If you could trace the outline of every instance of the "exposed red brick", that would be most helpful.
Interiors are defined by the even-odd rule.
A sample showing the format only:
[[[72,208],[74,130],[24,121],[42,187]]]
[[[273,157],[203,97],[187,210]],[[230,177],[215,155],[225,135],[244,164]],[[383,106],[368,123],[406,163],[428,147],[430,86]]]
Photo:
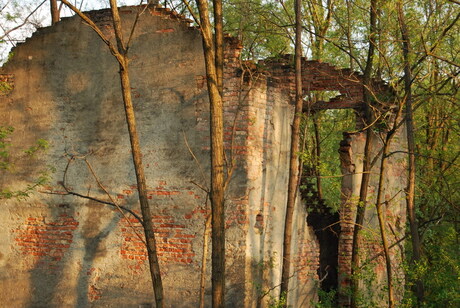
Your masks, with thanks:
[[[164,29],[156,30],[155,33],[170,33],[176,31],[172,28],[166,28],[168,29]]]
[[[15,243],[14,245],[19,248],[23,255],[38,258],[34,261],[39,263],[40,259],[45,259],[45,266],[51,267],[55,267],[55,263],[61,261],[69,248],[73,240],[73,232],[80,224],[66,213],[61,213],[55,220],[49,221],[47,217],[29,217],[25,219],[23,225],[12,231],[16,234],[14,239]]]
[[[168,264],[174,263],[179,264],[188,264],[192,263],[195,256],[192,246],[192,241],[195,235],[186,233],[186,225],[175,223],[175,219],[169,215],[154,215],[153,219],[156,226],[155,231],[157,238],[157,249],[160,260]],[[122,227],[120,230],[123,238],[120,250],[120,255],[122,259],[133,260],[141,263],[148,259],[145,246],[129,225],[126,220],[122,219]],[[138,221],[131,222],[138,233],[143,237],[143,231]]]

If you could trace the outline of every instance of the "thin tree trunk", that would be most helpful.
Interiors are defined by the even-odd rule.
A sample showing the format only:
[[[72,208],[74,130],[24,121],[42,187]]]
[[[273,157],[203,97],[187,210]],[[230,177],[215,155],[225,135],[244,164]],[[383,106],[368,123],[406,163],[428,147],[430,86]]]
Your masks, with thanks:
[[[416,172],[415,149],[414,127],[413,122],[412,97],[412,73],[409,59],[410,49],[410,41],[406,24],[405,23],[402,1],[398,0],[397,6],[403,44],[404,66],[405,102],[405,113],[409,162],[408,167],[408,184],[406,192],[406,197],[407,213],[409,221],[411,236],[413,255],[412,262],[417,263],[421,258],[421,245],[418,230],[418,224],[415,213],[415,178]],[[419,307],[423,303],[424,295],[424,289],[423,282],[419,279],[416,280],[416,294]]]
[[[163,289],[158,259],[156,249],[156,243],[151,213],[150,208],[148,203],[146,183],[144,171],[142,163],[142,158],[136,126],[134,112],[131,97],[131,91],[127,64],[123,65],[120,64],[120,76],[121,80],[126,119],[128,126],[133,160],[135,169],[139,199],[143,221],[143,227],[145,235],[149,262],[149,266],[151,274],[155,296],[156,307],[160,308],[163,307]]]
[[[119,14],[116,0],[110,0],[110,4],[112,15],[117,47],[106,37],[93,21],[66,0],[60,0],[63,3],[83,19],[98,35],[107,46],[112,54],[119,63],[121,87],[127,125],[130,139],[132,154],[136,177],[139,199],[143,221],[142,225],[144,230],[146,241],[147,251],[156,307],[161,308],[164,306],[164,300],[163,289],[159,264],[156,249],[156,244],[151,212],[148,202],[145,176],[142,161],[142,157],[136,125],[135,116],[132,100],[128,66],[127,49],[123,41],[121,22]]]
[[[382,79],[382,72],[384,61],[385,55],[384,51],[385,47],[384,39],[385,39],[382,35],[382,29],[383,27],[381,23],[382,23],[380,19],[379,18],[376,22],[376,38],[378,46],[378,56],[376,68],[376,72],[375,77],[378,79]],[[377,16],[381,16],[381,8],[380,5],[377,9]]]
[[[223,104],[219,89],[217,76],[215,51],[213,47],[213,43],[212,26],[209,19],[209,12],[206,0],[196,0],[200,16],[201,28],[206,70],[207,78],[208,93],[210,102],[211,119],[210,123],[211,139],[211,188],[212,234],[212,304],[213,308],[217,308],[224,307],[225,295],[225,219],[224,196],[224,159],[223,136]]]
[[[350,70],[352,71],[354,70],[353,61],[353,53],[354,55],[353,48],[354,43],[353,45],[351,38],[352,35],[351,32],[352,23],[351,18],[351,6],[350,1],[352,0],[346,0],[347,12],[347,31],[346,35],[347,39],[347,43],[349,50],[349,60]]]
[[[321,178],[321,169],[320,171],[321,163],[321,150],[320,129],[320,123],[319,116],[321,116],[317,113],[313,115],[313,119],[315,135],[316,145],[316,152],[315,171],[317,187],[318,199],[321,200],[323,199],[322,185]]]
[[[324,49],[325,36],[330,26],[335,3],[333,0],[327,0],[325,4],[321,1],[312,1],[308,3],[308,5],[312,19],[313,25],[317,34],[312,42],[312,58],[321,62]],[[314,113],[313,118],[315,141],[316,146],[314,156],[316,157],[314,171],[316,178],[316,185],[319,200],[323,199],[320,165],[320,156],[321,152],[320,137],[320,123],[319,119],[320,115],[319,113]],[[317,94],[313,96],[315,101],[323,99],[321,94]]]
[[[312,52],[312,56],[314,60],[321,60],[324,48],[324,43],[326,34],[330,26],[332,17],[332,12],[334,8],[334,1],[330,0],[327,0],[325,4],[321,1],[312,1],[308,2],[309,9],[316,35],[314,40],[312,43],[313,48]]]
[[[359,282],[354,272],[359,268],[359,251],[360,233],[364,220],[367,201],[368,187],[370,178],[371,158],[371,147],[373,135],[372,129],[368,127],[366,131],[366,139],[363,162],[363,171],[361,183],[359,200],[357,210],[353,235],[351,270],[352,287],[351,302],[351,307],[355,308],[357,304],[356,300],[357,300],[359,290]],[[375,43],[374,39],[376,34],[377,6],[377,0],[371,0],[370,9],[370,20],[369,43],[368,55],[363,78],[365,118],[366,122],[365,125],[370,125],[372,117],[371,108],[371,99],[372,95],[371,90],[371,78],[375,47]]]
[[[363,167],[359,198],[356,215],[355,223],[353,233],[352,249],[351,268],[351,280],[352,284],[351,301],[351,308],[357,307],[357,300],[359,292],[359,281],[355,274],[359,268],[359,250],[360,232],[362,229],[367,203],[367,198],[370,175],[371,151],[372,147],[371,146],[373,137],[373,133],[371,129],[367,129],[363,161]]]
[[[126,118],[130,139],[132,154],[136,175],[139,199],[143,221],[143,226],[146,240],[149,263],[155,297],[156,307],[159,308],[163,307],[163,289],[159,264],[156,249],[156,243],[153,224],[152,217],[148,200],[146,182],[142,161],[142,157],[136,125],[134,110],[132,102],[131,90],[128,67],[128,59],[126,53],[126,49],[124,45],[121,26],[121,20],[119,14],[116,0],[110,0],[113,22],[117,44],[118,51],[122,56],[124,61],[119,63],[121,84]]]
[[[223,97],[223,65],[224,57],[223,26],[223,15],[222,0],[213,0],[213,4],[215,29],[214,39],[215,53],[215,63],[216,69],[217,83],[220,95]]]
[[[57,4],[57,0],[50,0],[50,9],[51,15],[52,25],[56,24],[59,20],[60,19],[58,6]]]
[[[285,296],[285,307],[287,304],[291,263],[291,250],[293,218],[296,197],[299,183],[298,178],[299,174],[298,161],[298,157],[300,133],[300,123],[303,103],[302,90],[301,59],[302,54],[301,37],[302,26],[301,21],[301,0],[295,0],[296,27],[295,50],[295,109],[291,135],[291,145],[288,188],[288,192],[284,230],[282,269],[281,285],[280,292],[280,297]]]
[[[207,259],[208,257],[209,235],[211,227],[211,215],[209,215],[206,219],[203,238],[203,249],[202,264],[200,282],[200,291],[199,304],[199,308],[204,308],[205,306],[205,291],[206,277]]]
[[[383,146],[381,162],[378,189],[376,205],[377,214],[378,218],[381,237],[385,259],[386,264],[387,276],[388,307],[393,308],[395,303],[394,302],[394,296],[392,278],[392,272],[391,261],[389,251],[389,246],[386,234],[385,221],[382,206],[384,179],[387,163],[387,157],[393,132],[388,132],[386,139]]]

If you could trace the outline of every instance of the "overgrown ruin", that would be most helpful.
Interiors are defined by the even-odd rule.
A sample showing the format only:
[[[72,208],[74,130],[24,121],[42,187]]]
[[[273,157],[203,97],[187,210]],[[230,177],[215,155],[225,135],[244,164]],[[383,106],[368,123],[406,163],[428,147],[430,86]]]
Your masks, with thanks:
[[[107,200],[107,196],[96,181],[96,177],[121,205],[137,213],[136,186],[121,98],[116,62],[96,34],[77,17],[65,18],[53,27],[41,29],[14,50],[14,56],[1,70],[2,80],[11,86],[0,98],[0,124],[16,128],[11,136],[12,172],[5,172],[0,181],[1,187],[23,189],[46,171],[50,176],[49,183],[27,198],[2,199],[0,272],[1,298],[7,307],[110,307],[136,307],[153,303],[144,246],[134,231],[141,229],[138,221],[127,212],[124,217],[115,208],[70,194],[63,188],[82,195]],[[209,186],[209,108],[200,31],[182,16],[163,8],[151,7],[141,16],[130,51],[132,84],[156,233],[167,304],[171,307],[197,307],[198,299],[204,229],[208,204],[205,188]],[[276,294],[280,279],[284,217],[288,172],[290,130],[293,114],[294,73],[291,56],[272,58],[250,64],[240,62],[241,47],[237,39],[227,38],[224,79],[225,132],[228,167],[234,169],[226,194],[227,307],[264,307]],[[294,250],[290,302],[295,307],[307,307],[315,301],[326,264],[330,273],[327,289],[339,288],[341,305],[347,306],[346,289],[349,285],[352,231],[359,190],[365,134],[358,131],[344,135],[339,152],[342,170],[342,206],[336,217],[321,211],[321,200],[298,200],[295,215]],[[363,101],[362,76],[346,69],[338,69],[325,63],[302,60],[304,91],[339,91],[340,95],[328,101],[305,106],[305,111],[340,108],[356,109],[358,128],[362,127],[360,117]],[[403,191],[406,170],[403,153],[390,156],[385,186],[386,217],[395,240],[403,237],[405,226],[405,207]],[[371,231],[378,229],[371,198],[366,218],[366,259],[381,252],[380,238]],[[87,13],[108,36],[113,38],[110,10],[101,10]],[[378,272],[378,281],[370,282],[379,287],[385,279],[385,267],[381,256],[373,259],[370,268]],[[38,139],[47,140],[50,146],[46,151],[29,156],[22,151],[35,144]],[[137,7],[123,7],[121,11],[125,24],[131,24],[137,11]],[[369,191],[375,191],[379,163],[374,163]],[[402,128],[392,147],[399,150],[405,142]],[[379,92],[391,91],[384,84],[375,81],[375,87]],[[374,156],[378,156],[382,141],[375,137]],[[396,268],[401,251],[395,246],[392,250]],[[318,210],[308,215],[307,207],[315,201]],[[205,295],[210,298],[210,280]],[[334,232],[326,234],[335,223]]]

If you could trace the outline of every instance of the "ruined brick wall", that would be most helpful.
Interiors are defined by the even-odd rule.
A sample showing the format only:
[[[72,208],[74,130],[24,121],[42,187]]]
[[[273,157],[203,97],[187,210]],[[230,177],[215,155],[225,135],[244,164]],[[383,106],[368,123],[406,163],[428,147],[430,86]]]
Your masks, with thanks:
[[[342,182],[342,203],[340,212],[341,224],[341,231],[339,243],[339,278],[340,304],[344,307],[349,307],[349,301],[352,248],[354,224],[359,197],[361,183],[366,132],[352,134],[345,134],[339,150],[343,177]],[[360,277],[360,286],[363,291],[361,301],[368,304],[377,305],[384,305],[381,298],[386,298],[386,271],[375,205],[377,194],[381,158],[382,140],[379,136],[380,132],[375,132],[371,146],[371,159],[375,161],[371,169],[366,212],[362,231],[360,254],[360,264],[365,266],[358,270]],[[402,268],[402,258],[403,248],[400,240],[404,238],[405,231],[406,213],[404,188],[406,187],[406,161],[403,153],[394,153],[387,159],[387,169],[384,175],[384,212],[385,226],[389,243],[393,244],[390,252],[391,256],[396,299],[400,300],[403,296],[404,278],[404,272]],[[404,149],[406,144],[405,127],[401,126],[391,143],[390,152]]]
[[[135,179],[121,98],[117,63],[97,36],[75,16],[63,20],[53,27],[42,29],[14,50],[15,56],[2,68],[0,80],[15,85],[0,97],[0,124],[16,127],[11,139],[13,172],[3,172],[0,187],[23,189],[46,173],[50,178],[49,183],[27,198],[0,200],[3,211],[0,217],[0,293],[4,303],[12,307],[35,306],[109,306],[134,307],[152,302],[152,293],[140,223],[129,214],[121,215],[117,209],[90,200],[68,195],[62,186],[63,181],[72,191],[105,200],[109,199],[97,183],[97,179],[119,204],[139,214]],[[130,50],[130,70],[133,97],[147,178],[148,196],[152,209],[167,303],[171,307],[192,307],[197,306],[205,221],[209,211],[209,201],[203,188],[209,187],[209,108],[200,32],[177,14],[157,7],[147,10],[140,18]],[[224,90],[225,146],[233,175],[226,194],[227,305],[231,307],[263,307],[277,294],[280,278],[284,216],[288,175],[290,128],[293,116],[293,70],[290,56],[261,62],[257,66],[239,62],[241,47],[236,39],[227,38]],[[296,205],[293,255],[296,262],[292,269],[290,304],[296,307],[307,307],[316,297],[319,246],[313,231],[306,223],[306,211],[299,197]],[[338,90],[342,95],[326,103],[340,108],[359,107],[362,91],[359,75],[321,63],[304,61],[304,90]],[[114,38],[108,9],[89,14],[110,38]],[[48,141],[50,148],[30,156],[23,152],[40,138]],[[121,12],[125,23],[132,24],[137,8],[123,8]],[[209,264],[205,299],[210,299]]]
[[[49,28],[42,29],[15,50],[15,56],[3,69],[3,73],[14,75],[15,89],[0,100],[0,124],[14,126],[15,131],[11,137],[14,172],[1,173],[1,187],[20,189],[35,181],[45,169],[51,176],[50,183],[26,199],[0,200],[2,207],[0,221],[2,241],[1,270],[2,300],[10,307],[35,306],[112,306],[133,307],[152,302],[152,292],[145,251],[135,233],[141,228],[132,216],[123,217],[116,209],[88,200],[66,195],[61,184],[69,157],[76,157],[69,166],[66,178],[67,185],[75,192],[107,200],[84,161],[78,158],[85,157],[104,186],[121,205],[138,212],[137,195],[121,98],[117,63],[94,33],[77,18],[68,18]],[[195,184],[206,186],[208,179],[201,177],[200,167],[205,175],[209,174],[207,93],[201,82],[205,76],[200,33],[181,18],[165,10],[155,9],[142,14],[130,51],[133,94],[148,181],[149,197],[153,211],[166,294],[171,307],[193,307],[198,300],[199,276],[201,265],[203,227],[206,213],[206,193]],[[90,14],[113,40],[108,10]],[[50,146],[47,151],[28,156],[22,152],[40,138],[47,140]],[[126,8],[121,11],[127,24],[131,24],[137,10]],[[197,162],[190,156],[189,147],[197,157]],[[241,301],[245,290],[237,299]],[[47,170],[50,164],[55,171]]]
[[[251,257],[246,259],[247,276],[247,289],[252,290],[252,294],[246,294],[246,305],[254,307],[258,301],[265,304],[273,297],[277,298],[279,290],[274,287],[279,286],[282,262],[282,247],[284,228],[284,217],[288,176],[290,145],[286,139],[290,134],[290,127],[293,116],[293,102],[289,91],[283,86],[275,82],[269,73],[263,70],[255,70],[246,63],[241,66],[241,79],[244,83],[243,95],[247,95],[248,106],[242,105],[242,116],[246,117],[249,130],[247,134],[247,150],[248,158],[246,162],[248,185],[246,194],[249,202],[248,213],[248,223],[246,255]],[[290,301],[293,306],[300,307],[306,303],[310,303],[315,297],[316,291],[316,265],[318,261],[318,248],[315,237],[306,223],[306,211],[299,197],[296,205],[293,238],[294,245],[292,254],[295,259],[290,287],[291,296]]]
[[[121,99],[117,64],[104,45],[90,29],[76,17],[64,19],[55,26],[43,29],[14,50],[15,56],[1,71],[14,77],[15,89],[0,98],[0,117],[2,125],[14,125],[11,151],[15,172],[3,173],[1,187],[24,188],[46,171],[50,176],[50,182],[26,199],[0,200],[3,210],[0,220],[2,243],[0,291],[3,301],[12,307],[31,306],[112,306],[133,307],[152,302],[152,293],[139,222],[127,213],[123,217],[117,209],[89,200],[67,195],[61,184],[65,182],[72,191],[105,200],[109,200],[96,181],[95,175],[118,203],[138,214],[136,187]],[[209,203],[203,188],[209,187],[209,113],[200,32],[175,13],[156,8],[142,15],[130,49],[132,90],[148,183],[148,194],[153,213],[160,261],[168,307],[192,307],[197,306],[205,219],[209,211]],[[226,195],[227,267],[227,305],[235,307],[265,305],[276,293],[264,294],[279,283],[282,251],[282,230],[288,173],[289,129],[293,114],[289,93],[263,76],[258,81],[245,77],[239,59],[241,48],[237,41],[229,39],[226,58],[225,81],[225,135],[227,155],[234,163],[232,179]],[[305,209],[298,205],[297,235],[302,245],[294,248],[302,264],[294,272],[292,302],[309,302],[314,293],[315,240],[305,223]],[[108,10],[89,14],[112,40],[113,36]],[[40,138],[49,141],[50,148],[29,157],[22,150],[30,147]],[[137,8],[124,8],[121,12],[125,23],[131,23]],[[205,299],[210,300],[209,264]]]
[[[363,90],[362,75],[351,71],[350,69],[340,69],[330,64],[317,61],[312,61],[302,58],[302,82],[303,92],[307,98],[311,91],[339,91],[338,95],[327,102],[319,101],[310,106],[306,102],[304,105],[304,111],[313,110],[350,108],[361,109],[363,102]],[[258,62],[259,66],[267,71],[271,78],[272,83],[277,84],[292,96],[295,96],[295,84],[294,80],[295,76],[293,65],[294,60],[292,55],[286,55],[281,57],[264,59]]]

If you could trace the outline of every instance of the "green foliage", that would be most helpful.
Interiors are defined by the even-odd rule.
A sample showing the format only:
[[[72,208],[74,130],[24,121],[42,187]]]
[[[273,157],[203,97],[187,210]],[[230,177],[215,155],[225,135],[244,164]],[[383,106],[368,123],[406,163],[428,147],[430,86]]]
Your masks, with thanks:
[[[9,153],[8,149],[11,144],[8,140],[8,137],[14,132],[14,128],[12,127],[6,127],[0,126],[0,170],[8,169],[10,165],[9,162],[8,157],[9,159]]]
[[[362,282],[363,287],[358,293],[358,297],[356,300],[358,307],[378,307],[381,301],[385,300],[386,292],[386,285],[382,285],[378,284],[376,280],[375,269],[376,263],[363,267],[356,271],[354,275],[358,280]]]
[[[290,23],[289,18],[279,3],[272,1],[250,0],[251,1],[241,0],[224,1],[224,30],[236,37],[240,38],[243,44],[243,59],[259,59],[271,56],[292,52],[289,35],[289,29],[282,26]]]
[[[277,252],[272,252],[274,253],[264,260],[259,260],[253,259],[253,267],[257,268],[257,270],[261,273],[263,273],[267,270],[271,270],[276,267],[276,256]],[[273,289],[265,290],[264,291],[262,283],[259,279],[259,281],[251,281],[254,286],[258,295],[258,300],[261,301],[268,295],[273,291]],[[271,294],[269,302],[271,302],[274,298]]]
[[[32,156],[36,154],[39,151],[43,151],[47,149],[48,149],[49,145],[47,141],[43,139],[38,139],[36,143],[36,145],[30,147],[26,150],[23,152],[26,153],[28,155]]]
[[[0,81],[0,95],[9,93],[12,89],[12,87],[9,83],[2,81]]]
[[[45,170],[41,171],[36,179],[31,183],[27,184],[25,188],[16,190],[6,187],[0,187],[0,199],[9,199],[13,198],[22,199],[27,198],[36,188],[44,185],[49,182],[52,173],[55,171],[53,167],[48,166]],[[9,150],[11,143],[10,138],[14,131],[14,127],[6,127],[0,126],[0,176],[2,172],[13,172],[13,164],[11,161],[11,154]],[[23,151],[27,155],[33,157],[40,152],[44,152],[49,146],[48,142],[43,139],[38,139],[35,145]]]
[[[282,308],[286,307],[287,301],[287,297],[285,293],[283,293],[278,300],[278,298],[271,296],[270,295],[269,306],[267,307],[272,308]]]
[[[318,291],[319,302],[311,302],[311,307],[320,308],[334,308],[338,306],[337,301],[337,291],[334,289],[328,292],[323,290],[319,288]]]
[[[55,171],[53,167],[48,167],[48,169],[42,172],[37,179],[33,183],[27,184],[26,188],[19,190],[12,190],[8,188],[2,188],[0,191],[0,199],[9,199],[14,198],[22,200],[30,196],[34,192],[36,188],[44,185],[48,183],[51,178],[51,174]]]
[[[460,191],[457,186],[460,181],[459,165],[460,145],[460,132],[459,128],[460,111],[457,103],[460,98],[460,94],[458,90],[458,81],[446,82],[440,93],[432,91],[433,85],[448,77],[449,68],[436,61],[429,61],[423,70],[430,77],[419,81],[420,86],[416,92],[419,96],[422,107],[418,111],[415,118],[416,124],[420,129],[416,131],[417,151],[417,194],[416,199],[417,217],[419,221],[422,244],[423,260],[418,264],[410,264],[412,248],[407,241],[408,248],[406,273],[408,283],[405,301],[408,307],[416,300],[410,289],[418,278],[423,282],[425,289],[425,301],[422,307],[460,307],[460,244],[458,218],[460,199]],[[434,24],[434,19],[429,22]],[[458,35],[454,40],[458,41]],[[451,18],[446,16],[447,20]]]
[[[12,21],[18,18],[19,17],[21,16],[17,13],[13,14],[9,12],[7,12],[4,17],[6,17],[4,18],[8,21]]]
[[[342,175],[341,173],[339,156],[338,151],[339,145],[342,138],[342,132],[350,131],[354,130],[355,122],[355,116],[352,110],[327,110],[313,115],[318,118],[321,153],[319,161],[316,156],[313,120],[310,118],[304,118],[303,128],[301,130],[307,134],[301,138],[305,141],[306,149],[299,154],[300,158],[304,165],[304,168],[317,168],[321,176],[323,191],[327,192],[324,196],[326,203],[334,212],[337,211],[340,204]]]
[[[408,282],[404,302],[405,307],[411,307],[411,304],[416,302],[414,295],[411,291],[414,285],[414,281],[420,279],[424,282],[425,290],[425,301],[423,307],[460,307],[460,253],[458,233],[454,226],[447,224],[443,224],[439,226],[430,228],[425,234],[424,239],[424,243],[425,255],[421,263],[406,265],[406,273]]]

